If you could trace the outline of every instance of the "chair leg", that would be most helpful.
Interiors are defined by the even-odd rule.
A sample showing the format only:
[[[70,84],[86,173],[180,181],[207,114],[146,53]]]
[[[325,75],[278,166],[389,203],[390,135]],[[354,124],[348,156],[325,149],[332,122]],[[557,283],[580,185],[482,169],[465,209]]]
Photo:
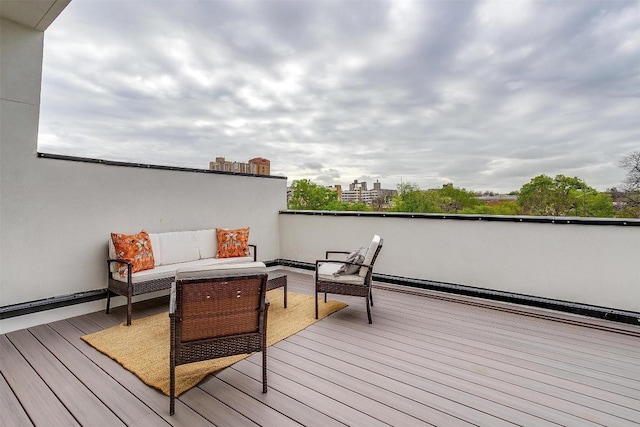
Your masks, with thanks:
[[[316,289],[315,294],[315,319],[318,319],[318,293]]]
[[[268,310],[266,310],[264,314],[264,331],[262,337],[262,367],[263,393],[267,393],[267,333],[267,326]]]
[[[262,392],[265,393],[267,392],[267,349],[266,345],[265,345],[262,352],[263,358],[262,364],[263,388]]]
[[[172,363],[170,369],[170,415],[174,415],[175,411],[175,367]]]
[[[173,314],[170,314],[170,380],[169,389],[170,403],[170,415],[174,415],[175,411],[175,375],[176,351],[174,346],[175,338],[175,319]]]
[[[366,298],[366,306],[368,319],[368,323],[371,324],[372,324],[372,320],[370,306],[369,300],[370,299]]]
[[[106,310],[106,314],[109,314],[110,309],[110,305],[111,291],[109,290],[107,290],[107,299]]]
[[[130,293],[128,296],[127,294],[127,326],[130,326],[131,324],[132,312],[132,297]]]
[[[369,296],[371,306],[375,305],[373,303],[373,298],[372,289],[370,289]]]

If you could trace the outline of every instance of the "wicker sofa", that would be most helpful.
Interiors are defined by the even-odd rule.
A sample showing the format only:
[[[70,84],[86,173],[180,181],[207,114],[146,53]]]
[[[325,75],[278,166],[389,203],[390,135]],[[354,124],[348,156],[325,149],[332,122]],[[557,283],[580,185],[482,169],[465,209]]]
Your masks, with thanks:
[[[132,309],[132,300],[133,296],[164,290],[169,290],[174,279],[177,268],[194,268],[219,264],[253,262],[257,260],[257,247],[249,244],[250,256],[241,256],[222,258],[216,257],[218,246],[216,228],[207,230],[185,231],[158,233],[148,233],[153,253],[153,268],[133,272],[133,266],[130,261],[117,258],[113,240],[109,238],[108,280],[106,313],[109,313],[111,296],[119,295],[127,297],[127,325],[131,325]],[[127,268],[118,268],[124,264]]]

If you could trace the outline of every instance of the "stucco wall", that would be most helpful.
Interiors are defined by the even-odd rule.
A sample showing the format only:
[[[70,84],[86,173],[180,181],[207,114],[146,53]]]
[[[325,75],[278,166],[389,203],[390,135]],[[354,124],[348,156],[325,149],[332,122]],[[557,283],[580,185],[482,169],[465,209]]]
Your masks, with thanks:
[[[640,312],[640,275],[637,270],[640,253],[640,227],[618,226],[550,224],[519,222],[470,221],[415,218],[395,218],[363,215],[358,217],[293,215],[280,215],[281,258],[310,262],[324,258],[324,250],[351,250],[367,244],[375,232],[384,238],[384,246],[378,258],[376,272],[396,276],[437,281],[632,311]]]
[[[0,55],[2,71],[0,81],[1,108],[0,125],[0,302],[2,306],[102,288],[106,287],[107,240],[110,232],[136,233],[142,229],[152,232],[222,227],[233,228],[243,226],[251,226],[250,242],[258,246],[259,260],[277,259],[279,252],[278,211],[286,207],[286,180],[260,177],[239,176],[114,166],[37,157],[37,148],[43,33],[5,20],[1,20]],[[15,329],[14,324],[19,321],[23,327],[40,322],[30,314],[21,319],[2,319],[1,330]],[[104,307],[104,301],[72,308],[75,315]],[[69,317],[70,310],[55,310],[39,316],[47,322],[58,316]]]

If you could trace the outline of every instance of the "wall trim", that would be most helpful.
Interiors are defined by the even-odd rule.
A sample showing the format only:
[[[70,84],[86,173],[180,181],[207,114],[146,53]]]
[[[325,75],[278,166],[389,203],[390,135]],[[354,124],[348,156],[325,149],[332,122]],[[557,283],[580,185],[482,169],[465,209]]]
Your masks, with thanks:
[[[26,302],[9,305],[0,307],[0,319],[4,319],[55,309],[99,300],[107,297],[107,288],[90,291],[81,292]]]
[[[514,293],[443,282],[374,273],[373,280],[380,282],[449,293],[523,305],[582,315],[627,324],[640,325],[640,313],[603,307]],[[98,300],[106,298],[107,294],[107,289],[89,291],[54,297],[0,307],[0,319],[4,319]],[[316,264],[285,259],[277,259],[264,262],[267,267],[289,267],[313,271]]]
[[[37,157],[39,158],[78,162],[100,164],[110,166],[131,167],[135,168],[152,169],[188,172],[213,174],[224,175],[245,176],[258,178],[286,180],[287,177],[282,176],[239,173],[224,171],[218,171],[206,169],[168,166],[138,163],[106,160],[93,158],[80,157],[37,152]]]
[[[346,211],[325,211],[303,210],[283,210],[278,213],[282,215],[304,215],[319,216],[352,217],[392,218],[413,219],[442,220],[480,221],[497,222],[528,223],[535,223],[561,225],[580,225],[603,226],[640,226],[640,219],[626,218],[602,218],[580,217],[560,217],[538,216],[511,216],[489,215],[472,214],[468,215],[464,214],[419,213],[393,212],[368,212]]]
[[[373,280],[380,282],[449,293],[523,305],[582,315],[586,316],[635,325],[640,325],[640,313],[566,301],[495,290],[464,285],[433,281],[424,279],[418,279],[374,273]],[[283,259],[274,260],[274,265],[296,268],[313,271],[316,264]]]

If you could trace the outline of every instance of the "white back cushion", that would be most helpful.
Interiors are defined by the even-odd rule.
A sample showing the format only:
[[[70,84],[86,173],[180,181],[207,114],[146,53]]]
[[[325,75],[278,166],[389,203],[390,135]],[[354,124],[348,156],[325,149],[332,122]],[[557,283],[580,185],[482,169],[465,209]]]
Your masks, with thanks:
[[[380,243],[381,237],[375,234],[370,244],[366,255],[364,259],[363,264],[368,265],[370,264]],[[359,273],[360,277],[366,277],[367,273],[369,269],[366,267],[361,267]]]
[[[164,265],[188,261],[192,261],[200,259],[200,254],[195,231],[182,231],[178,232],[158,233],[159,249],[161,257],[159,265]],[[154,259],[156,253],[154,245]],[[152,245],[154,244],[152,240]]]
[[[198,243],[200,257],[201,259],[210,258],[215,258],[217,250],[217,237],[215,228],[208,230],[200,230],[196,231],[196,235]]]
[[[155,233],[149,233],[149,237],[154,257],[154,265],[157,266],[161,265],[161,261],[162,259],[160,247],[159,234]]]

